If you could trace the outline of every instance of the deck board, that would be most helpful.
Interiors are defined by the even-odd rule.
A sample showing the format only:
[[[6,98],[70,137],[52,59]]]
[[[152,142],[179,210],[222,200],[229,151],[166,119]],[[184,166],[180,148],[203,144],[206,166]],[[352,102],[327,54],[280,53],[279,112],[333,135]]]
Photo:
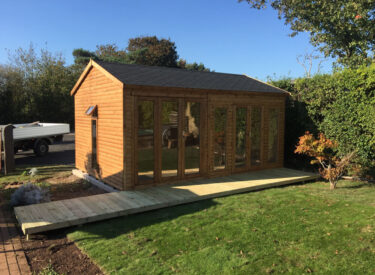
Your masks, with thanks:
[[[234,174],[229,176],[216,178],[193,180],[173,185],[156,186],[141,190],[117,192],[51,202],[33,205],[14,207],[15,214],[24,234],[31,234],[78,225],[151,210],[212,198],[273,187],[316,179],[318,175],[301,171],[294,170],[283,168],[272,169],[238,174]]]

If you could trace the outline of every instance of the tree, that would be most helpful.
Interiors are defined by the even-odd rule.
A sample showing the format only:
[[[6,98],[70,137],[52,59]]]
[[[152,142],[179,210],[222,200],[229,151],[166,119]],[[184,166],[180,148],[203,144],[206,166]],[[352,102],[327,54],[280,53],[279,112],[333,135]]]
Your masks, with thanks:
[[[175,43],[167,39],[160,39],[155,36],[147,36],[145,37],[138,37],[129,39],[127,50],[130,63],[146,65],[154,66],[177,67],[177,63],[178,55],[176,49]]]
[[[305,135],[301,136],[295,150],[295,153],[300,154],[304,154],[315,159],[311,160],[311,164],[319,164],[321,167],[319,171],[322,177],[330,182],[330,189],[335,189],[338,181],[343,175],[354,156],[354,152],[351,152],[341,158],[337,157],[337,142],[331,140],[325,137],[324,133],[319,133],[318,140],[310,133],[306,131]]]
[[[338,63],[345,66],[356,67],[362,64],[369,64],[374,57],[375,43],[375,1],[371,0],[334,0],[332,1],[322,0],[238,0],[248,2],[252,8],[262,9],[269,5],[279,12],[279,19],[285,19],[285,24],[290,25],[292,30],[291,37],[295,36],[300,32],[310,32],[310,42],[320,50],[326,57],[330,56],[337,59]]]
[[[78,77],[80,71],[74,67],[65,65],[65,61],[61,54],[54,54],[45,49],[41,49],[38,54],[31,44],[28,49],[19,49],[14,53],[10,55],[10,65],[4,65],[0,67],[0,124],[28,122],[34,121],[55,122],[74,122],[74,114],[73,99],[70,95],[70,91]]]
[[[203,63],[188,63],[183,59],[178,59],[175,43],[167,39],[160,39],[155,36],[149,36],[145,37],[138,37],[129,39],[127,49],[121,49],[115,44],[105,44],[96,46],[96,51],[92,52],[88,50],[81,49],[75,49],[73,53],[75,64],[78,68],[82,68],[88,63],[90,59],[115,63],[132,64],[136,64],[154,66],[172,67],[181,68],[189,70],[202,71],[210,71],[210,69],[205,67]]]
[[[80,65],[85,66],[90,60],[91,59],[96,60],[100,59],[95,55],[95,53],[89,51],[81,48],[79,48],[73,50],[72,54],[74,58],[74,62],[76,65]]]
[[[204,63],[200,63],[198,64],[197,62],[191,63],[186,63],[188,62],[184,59],[179,59],[177,63],[177,66],[180,68],[193,71],[205,71],[209,72],[212,71],[203,64]]]
[[[324,59],[322,59],[320,55],[316,54],[313,52],[307,52],[303,55],[299,55],[296,57],[297,63],[298,63],[304,68],[305,72],[305,76],[306,78],[310,78],[315,74],[320,74],[321,66],[324,61]],[[312,71],[314,63],[314,61],[318,61],[318,63],[316,67],[316,71],[314,74]]]
[[[111,62],[124,63],[128,63],[128,59],[126,51],[124,50],[119,49],[117,45],[115,44],[107,44],[103,45],[98,45],[96,46],[97,50],[95,52],[95,56],[100,60]]]

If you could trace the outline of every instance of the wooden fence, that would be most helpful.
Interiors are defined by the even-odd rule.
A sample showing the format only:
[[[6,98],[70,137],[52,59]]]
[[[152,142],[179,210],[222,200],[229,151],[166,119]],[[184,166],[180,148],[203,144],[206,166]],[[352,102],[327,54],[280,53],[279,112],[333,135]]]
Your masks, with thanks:
[[[1,128],[0,131],[0,143],[2,150],[0,158],[1,161],[3,158],[4,165],[0,165],[0,171],[4,169],[4,174],[7,174],[13,170],[15,165],[14,160],[14,150],[13,131],[13,127],[12,125],[8,125],[6,126]]]

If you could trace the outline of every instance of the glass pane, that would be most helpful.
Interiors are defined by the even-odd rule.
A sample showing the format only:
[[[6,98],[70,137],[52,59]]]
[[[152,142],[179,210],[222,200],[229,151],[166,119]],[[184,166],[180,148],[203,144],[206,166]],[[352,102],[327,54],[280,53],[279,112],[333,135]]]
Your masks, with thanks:
[[[92,159],[91,164],[92,162],[92,168],[96,168],[97,166],[97,131],[97,120],[93,119],[95,120],[92,120]]]
[[[256,166],[261,164],[261,127],[262,113],[262,109],[259,107],[253,107],[251,110],[251,119],[250,134],[251,158],[251,164],[252,166]]]
[[[178,103],[174,101],[169,102],[162,102],[162,125],[161,129],[162,141],[162,176],[165,177],[177,176],[178,162]]]
[[[154,105],[153,101],[139,101],[138,104],[138,176],[140,180],[152,179],[154,175]]]
[[[184,128],[183,135],[185,143],[185,174],[198,174],[200,166],[200,103],[194,102],[186,102],[185,106],[184,115],[185,116],[184,123]]]
[[[236,147],[235,162],[235,166],[237,167],[241,167],[246,166],[246,124],[247,120],[246,118],[247,112],[247,108],[236,108]]]
[[[278,147],[278,110],[276,109],[270,109],[269,112],[269,125],[268,146],[268,161],[271,162],[275,162],[277,161]]]
[[[227,109],[222,107],[218,107],[220,108],[215,108],[214,115],[214,170],[218,170],[225,169],[226,167],[226,133],[227,113]]]

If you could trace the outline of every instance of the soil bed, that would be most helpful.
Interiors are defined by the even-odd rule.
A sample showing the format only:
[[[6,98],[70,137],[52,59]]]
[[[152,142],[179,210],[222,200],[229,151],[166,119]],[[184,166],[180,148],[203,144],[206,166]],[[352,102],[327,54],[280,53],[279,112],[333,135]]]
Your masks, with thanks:
[[[51,268],[59,274],[103,274],[99,268],[92,262],[90,258],[81,252],[72,241],[68,240],[66,236],[66,230],[57,230],[31,236],[31,240],[27,241],[24,235],[20,232],[22,244],[29,264],[33,273],[37,274],[47,268]],[[46,183],[49,187],[52,201],[74,198],[106,193],[107,192],[93,185],[66,172],[57,173],[50,177],[34,181]],[[3,190],[17,188],[25,182],[12,182],[5,185]],[[5,215],[13,215],[9,207],[4,207]],[[17,222],[14,216],[15,224]]]

